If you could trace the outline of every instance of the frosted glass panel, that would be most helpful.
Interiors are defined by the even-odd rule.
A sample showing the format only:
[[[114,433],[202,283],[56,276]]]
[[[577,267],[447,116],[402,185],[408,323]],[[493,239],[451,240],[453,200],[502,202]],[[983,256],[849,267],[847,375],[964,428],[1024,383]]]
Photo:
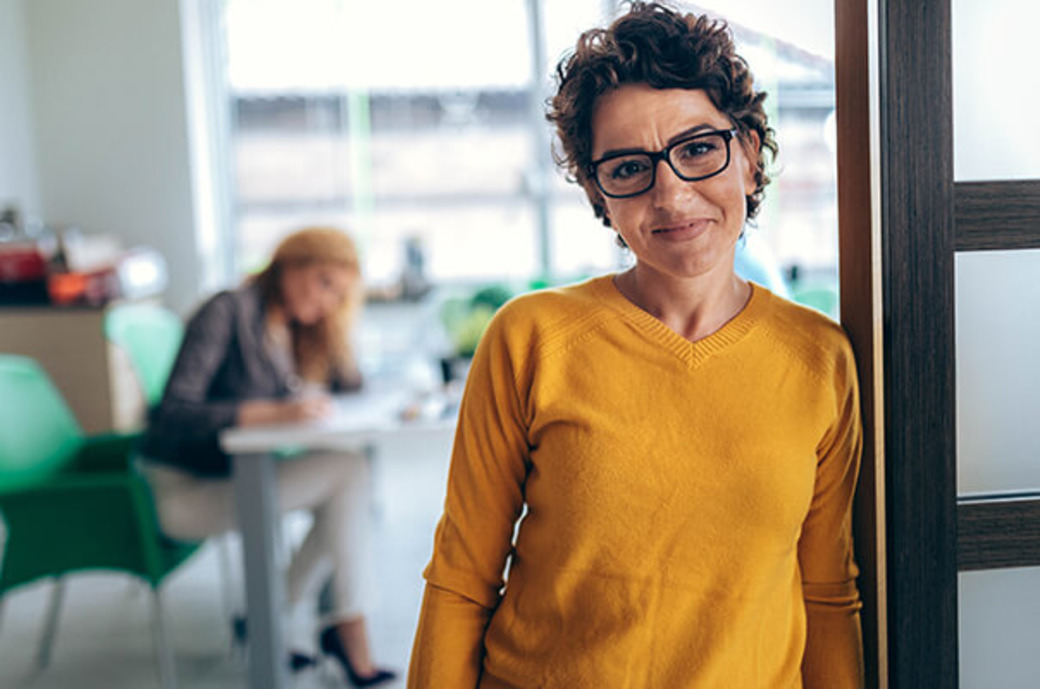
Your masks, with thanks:
[[[959,620],[960,688],[965,689],[1036,689],[1040,678],[1040,568],[1031,567],[959,573]]]
[[[1040,178],[1040,144],[1033,132],[1037,114],[1040,110],[1040,77],[1037,28],[1040,23],[1040,3],[1035,0],[952,0],[953,42],[954,162],[956,181]]]
[[[956,368],[958,493],[1001,492],[1040,489],[1040,250],[957,253],[956,258]]]

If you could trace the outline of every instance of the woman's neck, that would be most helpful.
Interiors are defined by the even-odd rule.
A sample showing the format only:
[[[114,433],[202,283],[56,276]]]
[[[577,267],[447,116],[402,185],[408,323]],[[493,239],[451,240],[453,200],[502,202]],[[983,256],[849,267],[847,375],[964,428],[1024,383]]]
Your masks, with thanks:
[[[679,335],[692,342],[698,341],[718,331],[741,311],[750,299],[751,285],[731,271],[717,276],[708,275],[691,278],[674,278],[636,266],[615,277],[614,281],[621,294],[634,304],[661,321]]]

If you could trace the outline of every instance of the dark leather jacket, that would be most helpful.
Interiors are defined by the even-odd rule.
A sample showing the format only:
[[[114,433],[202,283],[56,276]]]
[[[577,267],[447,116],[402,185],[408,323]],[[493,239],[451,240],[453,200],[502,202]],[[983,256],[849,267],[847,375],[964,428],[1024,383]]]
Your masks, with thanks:
[[[182,344],[160,403],[149,412],[149,423],[142,449],[143,454],[150,459],[181,468],[201,476],[222,477],[230,474],[230,458],[219,448],[219,432],[236,424],[239,403],[246,400],[290,397],[299,387],[299,380],[286,357],[279,357],[266,339],[263,302],[257,286],[248,284],[238,289],[219,293],[203,304],[188,322]],[[340,392],[360,388],[360,378],[356,371],[344,372],[334,371],[328,382],[331,391]]]

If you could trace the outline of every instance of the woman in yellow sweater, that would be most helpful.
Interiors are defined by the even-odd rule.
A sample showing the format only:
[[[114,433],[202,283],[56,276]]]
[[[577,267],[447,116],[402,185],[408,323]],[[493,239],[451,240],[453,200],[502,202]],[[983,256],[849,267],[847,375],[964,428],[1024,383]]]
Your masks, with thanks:
[[[636,257],[633,269],[569,287],[526,295],[504,306],[483,338],[470,371],[454,448],[445,511],[438,528],[410,670],[409,686],[438,688],[505,687],[842,689],[862,686],[862,657],[850,518],[861,440],[855,366],[849,342],[837,324],[737,277],[733,269],[735,246],[763,197],[766,157],[777,150],[761,101],[725,26],[655,4],[636,3],[607,29],[586,32],[558,70],[558,88],[548,117],[557,125],[565,168],[582,184],[596,212]]]

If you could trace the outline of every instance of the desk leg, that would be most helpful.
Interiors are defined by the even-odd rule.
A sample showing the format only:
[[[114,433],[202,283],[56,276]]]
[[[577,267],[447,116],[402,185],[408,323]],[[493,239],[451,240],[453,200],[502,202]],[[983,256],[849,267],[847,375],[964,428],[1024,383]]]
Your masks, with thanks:
[[[289,685],[285,661],[286,657],[282,619],[284,608],[284,584],[277,560],[277,553],[280,531],[274,459],[266,454],[234,456],[234,480],[239,523],[242,535],[248,624],[248,689],[281,689]]]

